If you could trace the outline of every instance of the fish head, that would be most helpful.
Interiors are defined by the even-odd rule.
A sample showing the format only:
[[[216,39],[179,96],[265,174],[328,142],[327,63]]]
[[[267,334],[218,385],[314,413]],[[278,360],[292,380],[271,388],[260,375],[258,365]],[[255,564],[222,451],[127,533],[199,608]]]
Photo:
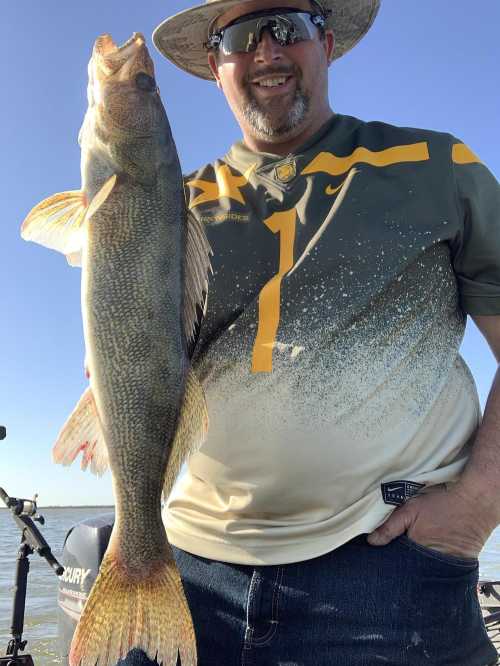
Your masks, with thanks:
[[[178,160],[167,116],[162,103],[155,78],[154,65],[147,48],[144,36],[140,33],[135,33],[121,46],[117,46],[110,34],[104,34],[97,38],[88,67],[89,79],[87,92],[88,108],[79,137],[79,142],[82,148],[82,178],[86,192],[92,196],[113,173],[129,173],[147,185],[153,181],[164,162],[176,164]]]
[[[155,78],[154,65],[148,51],[144,37],[139,33],[134,33],[130,39],[121,46],[116,45],[110,34],[102,35],[96,40],[89,66],[89,74],[88,97],[89,107],[100,111],[101,123],[106,125],[106,130],[111,133],[127,131],[132,133],[151,134],[162,128],[164,114]]]

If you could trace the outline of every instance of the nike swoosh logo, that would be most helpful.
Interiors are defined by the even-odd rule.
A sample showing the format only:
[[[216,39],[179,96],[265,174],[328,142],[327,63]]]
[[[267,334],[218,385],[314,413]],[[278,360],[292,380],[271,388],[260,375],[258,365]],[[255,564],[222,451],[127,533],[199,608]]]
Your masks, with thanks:
[[[401,491],[405,489],[397,485],[397,487],[387,488],[388,493],[389,492],[393,492],[398,490]]]
[[[325,188],[325,194],[330,195],[332,195],[336,193],[342,188],[343,184],[343,183],[339,186],[334,188],[330,185],[326,185],[328,186]]]

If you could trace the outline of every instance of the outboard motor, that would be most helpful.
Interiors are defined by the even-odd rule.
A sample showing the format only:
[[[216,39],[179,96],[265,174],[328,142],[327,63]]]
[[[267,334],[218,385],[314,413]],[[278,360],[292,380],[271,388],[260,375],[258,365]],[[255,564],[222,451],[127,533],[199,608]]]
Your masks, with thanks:
[[[64,573],[60,578],[58,596],[58,624],[59,650],[63,665],[68,666],[68,658],[72,637],[91,588],[97,576],[101,562],[108,544],[114,522],[114,513],[109,513],[101,516],[94,517],[81,522],[72,527],[65,539],[62,558]]]

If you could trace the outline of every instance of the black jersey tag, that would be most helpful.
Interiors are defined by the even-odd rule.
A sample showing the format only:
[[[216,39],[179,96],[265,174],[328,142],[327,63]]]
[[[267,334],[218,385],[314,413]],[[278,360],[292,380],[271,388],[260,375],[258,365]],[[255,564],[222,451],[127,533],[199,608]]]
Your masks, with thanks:
[[[380,484],[384,503],[398,506],[404,504],[408,499],[417,494],[418,494],[419,490],[425,486],[425,484],[417,483],[412,481],[402,480],[397,480]]]

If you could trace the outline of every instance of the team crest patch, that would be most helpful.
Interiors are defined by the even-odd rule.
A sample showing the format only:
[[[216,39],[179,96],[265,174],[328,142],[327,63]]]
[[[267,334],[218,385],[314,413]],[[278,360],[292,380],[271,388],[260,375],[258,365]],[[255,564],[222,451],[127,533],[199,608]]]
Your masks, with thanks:
[[[296,165],[295,161],[291,161],[280,165],[275,168],[275,175],[276,179],[283,183],[287,183],[294,179],[296,175]]]
[[[405,503],[410,498],[418,494],[419,490],[425,486],[425,484],[404,480],[398,480],[381,484],[381,490],[384,502],[392,505],[399,506]]]

